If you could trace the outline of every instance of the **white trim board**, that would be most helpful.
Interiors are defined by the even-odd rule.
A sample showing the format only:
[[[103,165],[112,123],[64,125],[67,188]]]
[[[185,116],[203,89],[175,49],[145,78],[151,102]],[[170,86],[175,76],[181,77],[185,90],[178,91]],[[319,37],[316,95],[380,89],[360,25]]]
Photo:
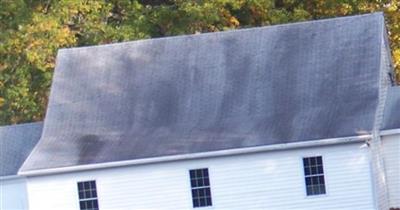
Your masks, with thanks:
[[[71,166],[57,168],[33,170],[29,171],[19,171],[17,175],[28,176],[36,176],[80,171],[118,167],[147,164],[183,160],[217,157],[235,155],[271,151],[284,150],[300,148],[331,145],[336,144],[343,144],[370,140],[373,136],[369,135],[361,135],[357,136],[336,138],[298,142],[279,144],[260,146],[214,151],[208,152],[192,153],[188,154],[174,155],[140,159],[120,161],[100,163],[83,165]]]
[[[6,176],[0,176],[0,181],[10,180],[14,179],[18,179],[25,178],[24,176],[16,175],[8,175]]]
[[[400,134],[400,128],[396,128],[398,129],[383,130],[380,132],[381,136],[391,135]]]

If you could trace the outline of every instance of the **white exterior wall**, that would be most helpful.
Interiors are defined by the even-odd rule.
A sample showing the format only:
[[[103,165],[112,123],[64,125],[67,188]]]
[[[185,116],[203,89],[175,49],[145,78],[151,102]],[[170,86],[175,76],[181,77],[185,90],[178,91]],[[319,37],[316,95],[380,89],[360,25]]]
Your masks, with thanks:
[[[390,207],[396,207],[400,208],[400,133],[395,135],[390,135],[382,137],[382,142],[383,148],[382,148],[386,174],[386,180],[388,188],[389,196]]]
[[[3,179],[5,180],[0,179],[0,209],[3,210],[24,210],[28,209],[28,202],[26,186],[26,180],[23,178],[14,178],[10,179]]]
[[[29,205],[31,210],[60,210],[65,209],[79,210],[78,202],[77,181],[96,180],[100,209],[105,210],[123,209],[142,210],[183,210],[192,209],[191,195],[188,170],[198,168],[209,167],[213,206],[199,209],[221,210],[296,209],[302,210],[323,209],[336,209],[347,210],[361,209],[366,210],[375,209],[373,199],[368,148],[361,148],[361,143],[323,147],[261,153],[204,159],[190,160],[116,168],[28,178]],[[302,161],[303,156],[323,155],[323,159],[327,189],[327,195],[306,197]]]

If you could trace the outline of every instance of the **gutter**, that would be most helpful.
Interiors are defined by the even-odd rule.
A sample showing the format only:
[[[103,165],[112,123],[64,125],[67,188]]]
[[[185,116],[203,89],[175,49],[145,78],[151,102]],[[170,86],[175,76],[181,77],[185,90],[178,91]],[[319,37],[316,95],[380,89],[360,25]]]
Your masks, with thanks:
[[[245,148],[231,149],[208,152],[202,152],[189,154],[173,155],[160,157],[156,157],[132,160],[120,161],[101,163],[83,165],[62,167],[56,168],[25,171],[19,171],[17,175],[26,176],[35,176],[55,174],[74,172],[90,170],[111,168],[118,167],[138,165],[157,163],[168,162],[182,160],[187,160],[204,158],[219,157],[227,156],[262,152],[282,150],[295,149],[300,148],[324,146],[338,144],[343,144],[367,141],[371,139],[373,135],[359,135],[361,136],[346,137],[317,140],[270,145],[249,147]]]
[[[25,177],[18,175],[10,175],[6,176],[0,176],[0,181],[5,181],[15,179],[25,178]]]
[[[383,130],[380,132],[380,135],[383,136],[391,135],[400,134],[400,128],[396,128],[398,129]]]

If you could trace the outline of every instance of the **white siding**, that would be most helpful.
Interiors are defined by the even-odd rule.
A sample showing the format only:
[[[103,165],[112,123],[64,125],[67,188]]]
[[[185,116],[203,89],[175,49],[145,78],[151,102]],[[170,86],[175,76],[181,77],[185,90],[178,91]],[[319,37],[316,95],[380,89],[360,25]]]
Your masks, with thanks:
[[[393,207],[400,207],[400,134],[395,135],[391,135],[382,137],[383,151],[383,156],[385,164],[386,176],[387,186],[388,186],[390,206]]]
[[[0,209],[3,210],[24,210],[28,209],[28,203],[26,187],[26,180],[23,178],[18,178],[14,179],[0,180]]]
[[[367,148],[360,148],[361,144],[350,144],[326,147],[271,152],[215,158],[191,160],[117,168],[29,178],[28,186],[30,210],[78,209],[77,181],[96,179],[97,183],[100,209],[106,210],[121,209],[144,210],[181,210],[192,209],[188,169],[209,167],[213,206],[199,209],[225,210],[292,209],[342,209],[361,209],[365,210],[374,209],[371,186],[370,173]],[[322,155],[326,174],[327,190],[327,195],[311,197],[306,197],[302,163],[302,156]]]

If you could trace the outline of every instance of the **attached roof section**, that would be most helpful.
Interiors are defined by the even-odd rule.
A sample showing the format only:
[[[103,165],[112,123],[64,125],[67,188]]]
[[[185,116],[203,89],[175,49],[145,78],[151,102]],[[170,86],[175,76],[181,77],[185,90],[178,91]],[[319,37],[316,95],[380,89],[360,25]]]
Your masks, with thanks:
[[[19,169],[32,150],[39,140],[41,136],[42,132],[43,124],[41,121],[36,123],[21,124],[17,125],[5,126],[0,127],[0,177],[5,176],[11,176],[16,175]]]
[[[42,140],[20,170],[25,171],[183,154],[304,141],[309,140],[353,136],[370,132],[373,128],[375,111],[378,103],[380,60],[384,26],[383,14],[366,15],[223,32],[145,40],[100,46],[59,50]]]
[[[390,87],[388,91],[387,96],[384,115],[382,130],[385,130],[400,129],[400,87],[396,86],[397,87]]]

